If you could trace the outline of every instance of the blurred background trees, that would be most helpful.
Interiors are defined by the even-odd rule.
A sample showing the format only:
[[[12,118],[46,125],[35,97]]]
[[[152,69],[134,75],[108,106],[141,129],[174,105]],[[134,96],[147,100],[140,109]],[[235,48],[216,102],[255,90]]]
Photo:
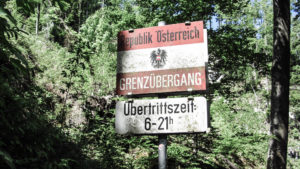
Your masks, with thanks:
[[[0,118],[0,168],[157,168],[157,136],[119,136],[114,131],[114,109],[116,100],[123,99],[115,95],[116,55],[117,34],[120,30],[156,26],[158,21],[164,20],[169,24],[191,21],[203,20],[208,31],[209,59],[209,92],[207,96],[211,104],[211,132],[206,134],[180,135],[171,135],[168,141],[168,163],[170,168],[266,168],[270,121],[271,64],[272,54],[273,9],[271,0],[229,0],[216,1],[154,0],[29,0],[1,0],[0,5]],[[290,92],[290,116],[288,152],[288,168],[297,168],[300,164],[299,156],[300,84],[300,39],[299,1],[291,0],[292,17],[291,22],[291,69]]]

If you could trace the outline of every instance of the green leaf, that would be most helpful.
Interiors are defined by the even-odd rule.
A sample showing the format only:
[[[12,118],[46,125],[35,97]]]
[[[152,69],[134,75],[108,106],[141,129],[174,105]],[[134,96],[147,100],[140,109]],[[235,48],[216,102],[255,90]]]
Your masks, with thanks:
[[[12,169],[16,169],[15,164],[14,166],[13,160],[10,155],[11,154],[9,154],[4,151],[0,149],[0,155],[4,160],[7,165]]]
[[[3,8],[4,7],[0,6],[0,17],[1,17],[8,20],[14,24],[15,26],[17,23],[17,22],[12,16],[8,10]]]

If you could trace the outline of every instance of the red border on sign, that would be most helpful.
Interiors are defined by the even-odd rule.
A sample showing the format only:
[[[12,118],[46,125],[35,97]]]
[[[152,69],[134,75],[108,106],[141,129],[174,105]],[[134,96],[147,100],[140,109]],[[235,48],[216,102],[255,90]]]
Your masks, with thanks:
[[[176,69],[160,70],[143,72],[125,73],[117,73],[117,95],[140,94],[154,93],[175,92],[181,92],[191,90],[193,91],[206,90],[206,76],[205,67],[198,67],[194,68],[188,68]]]
[[[198,43],[204,43],[203,30],[203,21],[190,22],[192,23],[187,25],[184,23],[160,26],[138,29],[133,30],[133,32],[128,31],[122,31],[118,33],[118,51],[124,51],[140,49],[168,46],[180,45]]]

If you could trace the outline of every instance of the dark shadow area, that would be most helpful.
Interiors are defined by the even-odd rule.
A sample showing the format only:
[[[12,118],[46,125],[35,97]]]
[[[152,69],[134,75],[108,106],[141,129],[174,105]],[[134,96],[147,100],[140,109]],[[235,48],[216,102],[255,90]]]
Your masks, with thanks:
[[[45,92],[41,89],[33,84],[24,84],[21,80],[11,81],[4,79],[3,74],[1,74],[1,97],[0,104],[1,108],[0,117],[0,168],[16,168],[20,169],[49,168],[72,168],[76,169],[87,168],[99,168],[99,162],[90,159],[83,154],[80,145],[75,143],[63,132],[61,128],[53,127],[57,124],[51,124],[49,118],[53,112],[53,110],[50,105],[54,104],[51,97],[47,97]],[[1,68],[3,68],[3,64],[1,64]]]

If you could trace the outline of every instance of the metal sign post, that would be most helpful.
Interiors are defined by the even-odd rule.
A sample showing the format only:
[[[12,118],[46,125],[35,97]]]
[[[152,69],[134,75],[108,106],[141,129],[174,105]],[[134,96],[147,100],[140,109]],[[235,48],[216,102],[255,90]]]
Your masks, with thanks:
[[[166,169],[167,167],[167,135],[165,134],[163,134],[158,136],[159,143],[158,150],[158,159],[159,169]],[[166,25],[166,22],[164,21],[160,21],[159,23],[158,21],[158,26],[162,26]],[[159,97],[162,98],[163,98],[163,96]],[[166,98],[165,96],[164,98]]]
[[[158,138],[159,139],[158,154],[159,157],[158,158],[159,169],[166,169],[167,167],[167,135],[165,134],[161,135],[159,135]]]

